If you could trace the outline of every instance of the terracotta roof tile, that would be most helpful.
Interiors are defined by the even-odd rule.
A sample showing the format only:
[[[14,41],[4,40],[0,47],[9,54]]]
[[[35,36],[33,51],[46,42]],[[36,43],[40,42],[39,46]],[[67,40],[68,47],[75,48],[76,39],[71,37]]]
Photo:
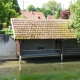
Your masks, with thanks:
[[[21,12],[23,17],[30,19],[46,19],[46,18],[42,12],[30,12],[25,11]]]
[[[57,18],[56,15],[49,15],[48,14],[47,19],[56,19]]]
[[[48,19],[42,20],[43,19],[39,20],[35,19],[36,20],[32,19],[26,19],[12,18],[11,20],[13,28],[13,32],[14,32],[15,39],[67,39],[76,38],[73,32],[69,31],[71,30],[69,28],[68,30],[67,23],[68,20],[59,19],[55,19],[47,20]]]

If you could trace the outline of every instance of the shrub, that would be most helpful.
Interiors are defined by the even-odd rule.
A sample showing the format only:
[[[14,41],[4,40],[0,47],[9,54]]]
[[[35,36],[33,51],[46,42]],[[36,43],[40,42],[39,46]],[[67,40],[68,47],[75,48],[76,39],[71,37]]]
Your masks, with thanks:
[[[5,34],[5,31],[0,31],[0,34]]]
[[[60,15],[62,19],[68,19],[69,17],[69,12],[67,11],[62,11]]]
[[[7,28],[7,23],[5,21],[3,24],[3,28]]]

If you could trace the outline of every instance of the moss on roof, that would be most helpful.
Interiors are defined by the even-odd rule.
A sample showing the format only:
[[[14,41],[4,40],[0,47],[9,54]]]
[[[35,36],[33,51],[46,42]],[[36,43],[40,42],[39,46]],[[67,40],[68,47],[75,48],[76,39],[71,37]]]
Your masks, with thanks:
[[[19,18],[12,18],[11,20],[12,24],[13,28],[12,26],[14,34],[16,39],[69,39],[76,38],[75,33],[74,35],[74,31],[73,33],[69,28],[68,30],[67,23],[69,20],[59,19],[43,19],[45,20],[39,19],[41,20],[35,19],[25,19],[21,18],[23,19]]]

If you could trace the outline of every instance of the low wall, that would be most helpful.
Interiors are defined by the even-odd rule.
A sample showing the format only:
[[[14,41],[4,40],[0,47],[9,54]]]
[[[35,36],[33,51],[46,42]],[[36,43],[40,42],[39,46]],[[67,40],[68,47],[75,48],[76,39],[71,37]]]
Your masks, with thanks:
[[[4,59],[13,59],[17,57],[16,52],[16,44],[14,40],[8,35],[2,34],[0,34],[0,60],[2,57],[2,59],[6,58]]]

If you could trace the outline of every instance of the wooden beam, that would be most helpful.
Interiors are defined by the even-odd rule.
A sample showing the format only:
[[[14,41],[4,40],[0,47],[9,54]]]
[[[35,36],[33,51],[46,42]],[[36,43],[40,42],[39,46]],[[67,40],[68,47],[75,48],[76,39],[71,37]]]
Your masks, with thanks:
[[[20,57],[20,44],[19,40],[16,40],[16,52]]]
[[[61,61],[63,61],[63,49],[64,45],[63,47],[64,43],[62,39],[61,41]]]

